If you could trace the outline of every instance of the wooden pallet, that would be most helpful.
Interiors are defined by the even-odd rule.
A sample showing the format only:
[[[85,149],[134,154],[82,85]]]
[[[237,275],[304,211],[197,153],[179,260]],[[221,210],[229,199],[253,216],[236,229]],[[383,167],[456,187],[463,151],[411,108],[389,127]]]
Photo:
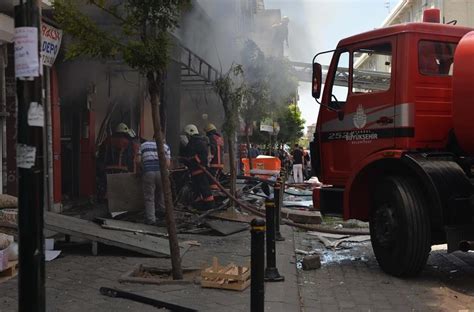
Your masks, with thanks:
[[[2,283],[14,277],[18,274],[17,268],[18,266],[18,261],[9,261],[8,267],[3,271],[0,272],[0,283]]]
[[[241,291],[247,288],[250,284],[250,271],[249,267],[237,266],[232,263],[226,266],[220,266],[216,257],[214,257],[212,266],[201,271],[201,286],[207,288],[212,288],[232,290],[236,290]]]

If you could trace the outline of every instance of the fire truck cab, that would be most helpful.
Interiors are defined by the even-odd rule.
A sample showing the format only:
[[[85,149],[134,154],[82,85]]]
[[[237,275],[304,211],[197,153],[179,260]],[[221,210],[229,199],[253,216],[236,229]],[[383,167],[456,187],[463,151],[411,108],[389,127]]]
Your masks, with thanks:
[[[474,32],[469,28],[439,23],[439,19],[431,20],[427,17],[428,22],[403,24],[371,31],[342,40],[334,51],[331,63],[325,70],[326,77],[323,83],[323,66],[316,62],[322,53],[316,55],[313,61],[313,95],[320,105],[316,130],[311,147],[313,169],[323,182],[333,186],[317,190],[315,207],[319,206],[323,214],[342,214],[345,219],[357,219],[370,222],[371,240],[376,258],[384,271],[395,276],[410,276],[418,274],[424,267],[432,245],[448,242],[448,251],[472,249],[474,239],[474,192],[472,180],[472,154],[467,146],[458,143],[467,130],[457,131],[455,113],[456,109],[474,103],[474,87]],[[469,118],[474,119],[471,105]],[[468,134],[474,138],[474,129]]]

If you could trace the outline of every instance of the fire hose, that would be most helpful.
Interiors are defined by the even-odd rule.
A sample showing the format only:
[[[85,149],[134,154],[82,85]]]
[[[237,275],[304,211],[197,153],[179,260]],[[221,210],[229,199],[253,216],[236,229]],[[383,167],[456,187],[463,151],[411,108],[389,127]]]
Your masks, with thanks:
[[[287,219],[282,218],[281,221],[286,225],[306,230],[315,231],[325,233],[347,235],[367,235],[370,233],[366,230],[346,229],[329,229],[325,227],[318,225],[311,225],[295,223],[294,221]],[[265,219],[265,214],[257,210],[257,208],[251,206],[239,200],[220,184],[218,180],[202,165],[198,164],[203,171],[219,188],[219,189],[237,205],[244,210],[251,213],[261,217]]]

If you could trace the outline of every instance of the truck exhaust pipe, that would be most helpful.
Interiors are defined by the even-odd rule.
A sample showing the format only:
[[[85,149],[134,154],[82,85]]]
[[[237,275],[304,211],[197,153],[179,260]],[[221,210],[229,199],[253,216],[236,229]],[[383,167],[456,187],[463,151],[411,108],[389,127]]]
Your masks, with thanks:
[[[459,244],[459,250],[466,252],[471,251],[469,250],[474,250],[474,241],[461,241]]]

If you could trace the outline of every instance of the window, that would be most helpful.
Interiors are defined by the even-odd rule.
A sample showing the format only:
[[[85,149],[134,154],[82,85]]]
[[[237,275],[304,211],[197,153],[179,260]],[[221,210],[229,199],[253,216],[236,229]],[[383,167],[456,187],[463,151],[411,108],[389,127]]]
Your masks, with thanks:
[[[349,62],[350,58],[349,56],[349,52],[343,52],[339,55],[338,62],[336,72],[334,77],[333,88],[331,92],[331,98],[330,107],[337,109],[341,109],[345,104],[347,100],[349,87]]]
[[[419,71],[422,75],[435,76],[452,76],[452,66],[454,57],[454,53],[457,45],[453,43],[444,42],[421,40],[418,45],[418,59]]]
[[[392,58],[392,49],[390,44],[387,43],[356,50],[353,55],[353,65],[354,63],[352,93],[369,93],[385,91],[390,88],[391,80]]]

